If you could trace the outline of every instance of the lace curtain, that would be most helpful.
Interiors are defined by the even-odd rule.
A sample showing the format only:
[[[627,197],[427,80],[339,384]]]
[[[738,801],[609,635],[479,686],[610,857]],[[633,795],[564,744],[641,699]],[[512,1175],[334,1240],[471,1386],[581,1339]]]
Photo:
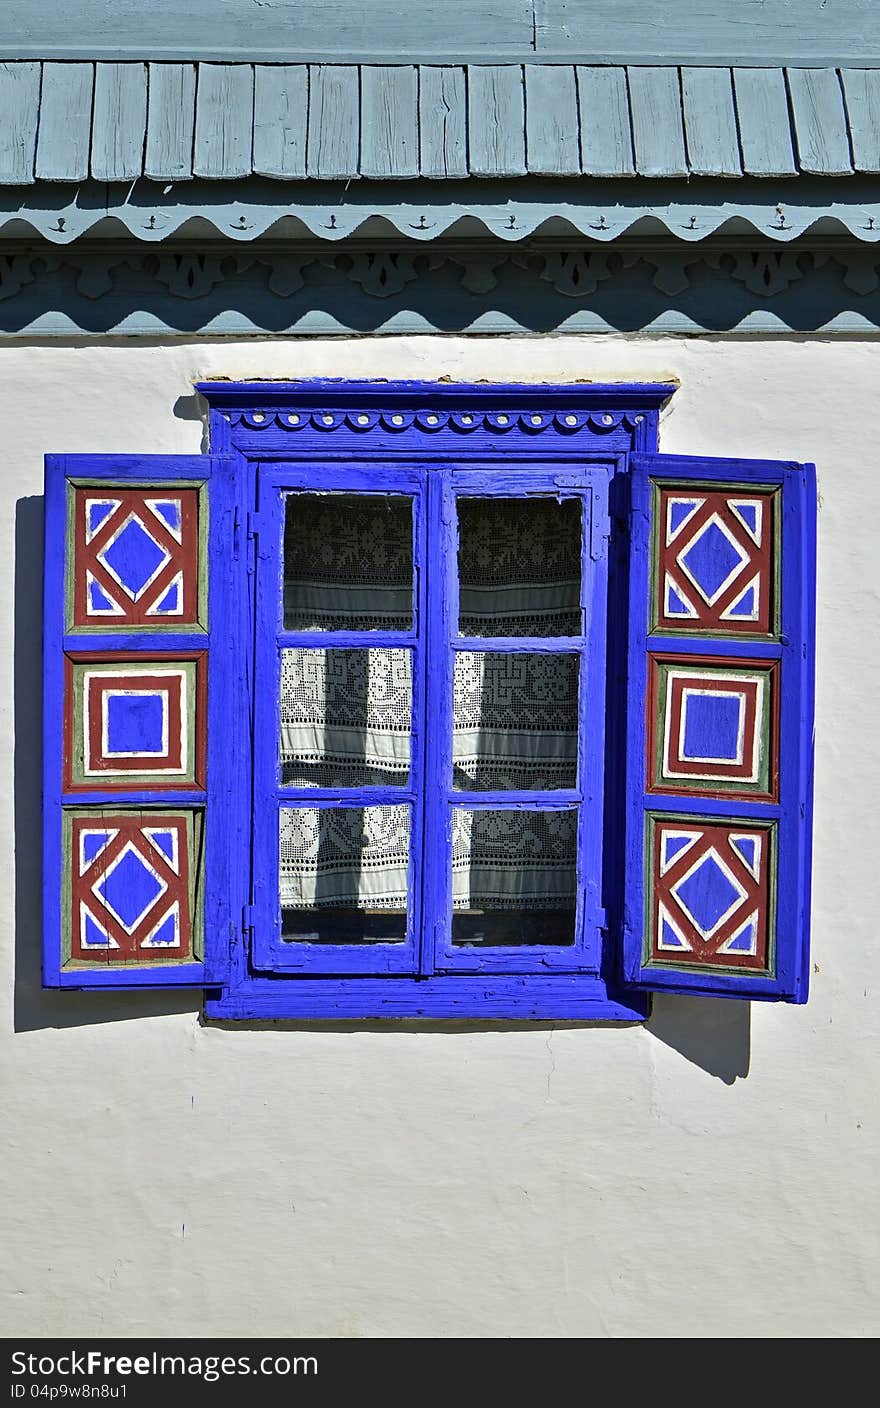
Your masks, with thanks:
[[[282,650],[280,745],[281,780],[297,787],[407,786],[409,780],[412,698],[411,653],[404,648]],[[456,651],[453,696],[453,787],[459,790],[552,790],[576,784],[579,656],[561,653]],[[305,494],[290,499],[285,538],[284,615],[287,629],[408,629],[412,589],[411,515],[407,499]],[[580,505],[552,500],[502,501],[471,500],[460,504],[461,625],[463,633],[486,636],[575,634],[580,630]],[[283,909],[405,910],[410,836],[409,807],[393,805],[362,808],[285,808],[281,813],[280,899]],[[574,903],[575,812],[456,810],[452,817],[453,904],[456,910],[568,908]]]

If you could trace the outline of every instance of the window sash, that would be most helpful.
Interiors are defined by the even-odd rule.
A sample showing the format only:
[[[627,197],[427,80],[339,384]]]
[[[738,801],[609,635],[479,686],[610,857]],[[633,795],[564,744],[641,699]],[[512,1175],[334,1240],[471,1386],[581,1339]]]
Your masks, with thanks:
[[[254,900],[252,959],[256,971],[352,975],[599,972],[604,920],[601,899],[603,834],[608,488],[611,464],[579,468],[560,467],[506,473],[438,466],[411,468],[263,465],[259,474],[255,655],[253,888]],[[280,650],[293,646],[322,649],[397,646],[411,650],[413,695],[410,778],[408,787],[305,788],[279,784],[278,757]],[[283,630],[283,537],[286,494],[313,491],[409,495],[413,501],[414,555],[414,618],[412,632]],[[278,811],[283,804],[313,807],[358,807],[382,803],[405,803],[411,807],[407,938],[399,943],[315,944],[282,938],[280,925]],[[498,652],[564,652],[578,655],[580,663],[577,786],[563,791],[452,791],[452,670],[456,654],[465,648]],[[525,498],[537,494],[581,501],[581,600],[585,631],[577,637],[458,637],[457,496]],[[548,810],[578,809],[576,920],[574,944],[470,947],[451,943],[451,807]]]

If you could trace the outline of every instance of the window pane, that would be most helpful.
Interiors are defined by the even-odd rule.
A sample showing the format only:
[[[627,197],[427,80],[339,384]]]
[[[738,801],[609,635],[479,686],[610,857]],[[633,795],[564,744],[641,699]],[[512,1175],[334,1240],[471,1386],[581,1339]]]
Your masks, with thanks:
[[[410,808],[404,804],[359,808],[281,808],[279,819],[279,888],[283,939],[321,943],[403,942],[407,934],[407,890],[410,838]]]
[[[519,636],[546,637],[582,634],[582,615],[580,607],[581,561],[581,501],[531,498],[527,499],[460,499],[458,503],[459,547],[459,633],[469,636]]]
[[[411,652],[405,649],[317,649],[295,648],[281,651],[280,722],[281,783],[301,787],[407,786],[409,780],[412,701]]]
[[[459,790],[556,789],[576,786],[579,656],[569,653],[461,652],[455,654],[453,724],[453,786]]]
[[[502,945],[573,944],[575,931],[577,846],[577,811],[571,810],[454,809],[452,831],[452,942],[461,945]]]
[[[412,499],[400,495],[292,494],[287,495],[284,546],[284,628],[290,630],[411,630],[413,619]]]

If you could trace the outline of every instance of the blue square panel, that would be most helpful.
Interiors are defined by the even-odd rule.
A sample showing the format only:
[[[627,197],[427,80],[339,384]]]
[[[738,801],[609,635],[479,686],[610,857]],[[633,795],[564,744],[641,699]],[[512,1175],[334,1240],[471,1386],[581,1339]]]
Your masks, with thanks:
[[[689,760],[713,760],[737,762],[741,750],[740,729],[744,711],[744,696],[731,693],[697,693],[685,689],[683,698],[684,730],[682,757]]]
[[[108,691],[105,696],[107,737],[106,742],[106,756],[150,755],[163,756],[167,751],[167,696],[160,693],[112,693]]]

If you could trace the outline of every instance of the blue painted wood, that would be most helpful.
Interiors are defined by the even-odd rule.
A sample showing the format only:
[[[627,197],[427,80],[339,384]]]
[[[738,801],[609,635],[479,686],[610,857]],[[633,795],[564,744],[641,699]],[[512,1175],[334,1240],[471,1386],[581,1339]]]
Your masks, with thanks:
[[[423,835],[421,858],[423,931],[420,948],[420,974],[424,980],[433,975],[448,943],[451,908],[451,819],[447,796],[452,773],[453,688],[450,639],[454,635],[457,609],[456,580],[457,528],[447,472],[428,473],[426,517],[427,540],[435,549],[427,555],[426,642],[426,736],[430,745],[430,760],[426,760]]]
[[[812,823],[813,651],[815,575],[815,472],[813,466],[782,462],[650,454],[631,456],[630,557],[628,656],[627,795],[623,969],[625,981],[643,989],[805,1003],[807,998],[809,970],[809,864]],[[780,805],[716,798],[645,795],[645,738],[646,652],[650,570],[651,493],[654,480],[737,485],[750,483],[781,487],[781,615],[778,645],[782,666],[780,753]],[[775,969],[766,977],[741,971],[687,971],[645,962],[646,870],[644,811],[678,817],[776,820]],[[716,636],[712,641],[714,655],[738,655]]]
[[[712,640],[706,637],[683,635],[668,636],[660,634],[648,634],[648,647],[668,654],[681,653],[712,653]],[[768,659],[779,659],[781,655],[781,647],[777,641],[759,639],[753,640],[741,640],[731,638],[725,642],[725,654]]]
[[[228,974],[228,944],[232,918],[247,894],[247,848],[238,829],[247,792],[245,749],[230,755],[226,743],[230,726],[248,732],[241,719],[242,698],[240,585],[234,567],[234,514],[241,495],[236,476],[242,462],[213,455],[181,456],[51,455],[46,458],[45,493],[44,626],[44,692],[43,979],[46,986],[79,988],[157,988],[202,985],[219,951]],[[202,963],[132,965],[106,969],[61,968],[63,862],[61,836],[63,801],[81,808],[85,801],[114,808],[186,805],[205,806],[209,820],[205,832],[206,954]],[[142,631],[100,635],[65,633],[65,572],[70,544],[67,529],[67,485],[104,480],[110,483],[207,482],[209,499],[209,611],[221,623],[217,632],[162,636],[145,627]],[[148,653],[189,647],[210,648],[208,715],[208,788],[158,794],[139,784],[126,792],[62,793],[64,648],[129,651],[133,646]]]
[[[524,124],[524,80],[521,66],[470,65],[467,70],[469,150],[469,168],[472,175],[496,177],[524,175],[526,171]]]
[[[37,180],[81,181],[88,177],[91,135],[94,65],[83,63],[43,64],[35,172]]]
[[[278,633],[278,645],[283,648],[299,647],[310,648],[353,648],[362,644],[363,632],[351,631],[291,631],[280,629]],[[418,635],[408,632],[370,631],[370,645],[387,648],[398,647],[408,648],[416,645]],[[372,487],[361,484],[349,484],[349,490]],[[293,481],[289,487],[294,488],[299,487]]]
[[[797,168],[793,145],[785,76],[781,68],[758,69],[736,68],[733,75],[744,172],[756,176],[782,176],[796,174]]]
[[[637,0],[489,0],[477,6],[461,0],[454,4],[409,12],[390,0],[366,0],[356,8],[312,0],[254,6],[251,0],[193,0],[184,8],[175,0],[152,0],[148,8],[134,0],[80,0],[62,7],[54,0],[5,0],[0,17],[0,48],[9,56],[79,58],[102,56],[146,58],[296,61],[298,56],[386,61],[457,53],[476,60],[508,56],[521,60],[656,61],[777,63],[876,62],[880,53],[880,21],[873,0],[838,0],[832,5],[781,0],[742,0],[736,5],[694,5],[686,0],[669,0],[660,12]]]
[[[683,67],[681,73],[683,108],[689,167],[693,175],[710,176],[740,176],[742,171],[730,69],[713,67]]]
[[[190,178],[193,173],[193,155],[195,112],[196,70],[193,64],[154,64],[149,65],[149,88],[145,158],[144,170],[146,175],[157,180],[177,180]]]
[[[551,220],[564,221],[598,248],[617,240],[646,218],[658,222],[662,239],[668,233],[683,245],[699,245],[733,218],[744,221],[749,236],[784,246],[810,230],[817,219],[832,221],[829,230],[844,241],[851,235],[865,248],[876,243],[880,232],[880,191],[871,177],[852,175],[847,179],[804,177],[779,191],[761,177],[732,183],[723,179],[583,182],[526,177],[512,191],[494,179],[451,182],[439,189],[434,182],[352,182],[346,191],[313,179],[296,184],[295,189],[280,189],[277,182],[256,178],[243,182],[195,181],[184,190],[166,190],[157,182],[140,182],[132,189],[91,181],[75,191],[43,183],[31,188],[0,188],[0,230],[21,238],[21,223],[49,244],[68,246],[110,216],[143,243],[159,243],[173,237],[194,215],[206,220],[208,237],[249,243],[265,235],[283,216],[295,218],[301,237],[332,246],[359,232],[367,220],[378,215],[409,241],[431,244],[468,215],[476,240],[492,236],[515,248]],[[383,305],[383,317],[389,317],[390,305]]]
[[[575,69],[570,65],[548,66],[528,64],[524,66],[527,169],[533,175],[577,176],[581,171],[578,135],[579,124],[578,99]]]
[[[227,996],[211,1013],[240,1018],[259,1014],[331,1017],[334,1011],[355,1010],[361,1015],[428,1012],[438,1016],[464,1015],[471,1008],[477,991],[465,974],[456,974],[454,980],[425,977],[416,980],[403,975],[385,979],[364,976],[350,979],[329,977],[325,981],[296,976],[295,969],[279,991],[279,981],[246,975],[241,958],[230,972]],[[224,419],[224,408],[248,397],[251,410],[259,408],[261,416],[274,403],[300,408],[309,401],[326,405],[328,396],[338,405],[369,407],[381,397],[385,407],[431,404],[435,395],[453,404],[456,397],[471,407],[494,396],[510,403],[510,388],[438,386],[396,384],[341,387],[337,381],[249,387],[247,384],[211,384],[201,388],[217,408],[212,410],[212,444],[227,452],[237,442],[238,429]],[[549,1004],[544,984],[549,980],[537,972],[522,981],[509,975],[487,973],[480,979],[485,1002],[481,1015],[547,1015],[552,1009],[559,1018],[567,1014],[613,1020],[623,1007],[631,1013],[640,1011],[641,998],[621,1001],[619,990],[592,977],[589,988],[573,985],[566,972],[556,972],[551,980],[562,985],[557,989],[559,1002]],[[338,474],[345,489],[371,482],[376,487],[375,471],[347,466],[332,468],[320,464],[320,455],[309,449],[310,440],[326,447],[326,432],[304,429],[296,438],[312,468],[281,463],[274,468],[263,468],[262,479],[265,493],[261,493],[255,523],[259,547],[258,575],[266,556],[275,557],[274,571],[269,575],[278,577],[277,544],[280,538],[280,520],[273,529],[267,517],[265,492],[275,494],[277,487],[292,482],[326,488],[332,474],[334,485]],[[441,617],[446,612],[445,628],[431,630],[429,609],[429,642],[433,639],[438,655],[426,661],[429,686],[436,690],[436,679],[448,671],[451,644],[449,591],[439,593]],[[631,403],[641,402],[645,419],[635,425],[642,442],[656,443],[656,407],[670,392],[670,387],[631,387],[624,390]],[[437,531],[445,533],[451,524],[448,513],[443,515],[442,472],[427,471],[429,497],[432,496],[431,521]],[[600,387],[541,388],[542,400],[559,396],[561,404],[573,405],[573,397],[580,391],[588,401],[603,394]],[[482,476],[487,484],[500,482],[512,493],[517,480],[507,472],[508,450],[496,441],[497,480],[491,474]],[[270,604],[266,603],[266,637],[270,642],[270,656],[276,648],[272,643],[278,629],[279,583],[276,581]],[[262,419],[244,429],[254,444],[254,455],[264,461],[270,433],[260,428],[268,423]],[[555,468],[547,471],[553,492],[575,491],[573,470]],[[421,972],[427,975],[432,967],[431,951],[436,937],[429,922],[422,924]],[[520,794],[511,802],[509,793],[499,799],[504,805],[558,805],[559,796]],[[438,601],[437,593],[431,590],[433,556],[422,560],[425,569],[420,574],[424,603]],[[256,913],[262,904],[273,904],[275,882],[273,875],[271,899],[265,885],[265,873],[272,873],[272,859],[265,871],[262,895],[256,885],[254,891]],[[427,436],[423,442],[430,463],[449,464],[447,455]],[[446,775],[442,767],[427,766],[426,785],[429,811],[433,782]],[[403,476],[402,485],[410,491],[421,475],[411,470],[381,471]],[[601,554],[590,563],[600,562],[604,531],[587,535],[592,548]],[[353,995],[345,986],[348,981],[369,986],[352,990],[362,993],[365,1002],[352,1008]],[[459,488],[472,488],[477,482],[473,475],[455,471]],[[357,431],[343,431],[345,438],[363,454],[364,441]],[[273,806],[261,809],[274,817],[278,800],[290,794],[277,788],[272,793]],[[319,799],[322,805],[339,805],[341,794],[329,791]],[[448,808],[448,795],[442,786],[434,794],[444,814]],[[527,404],[533,402],[535,387],[516,388]],[[427,700],[427,715],[436,727],[439,709]],[[608,405],[620,396],[620,388],[604,388]],[[440,878],[445,866],[427,870],[427,883]],[[309,806],[315,804],[312,790],[298,793],[299,799]],[[478,805],[490,804],[496,800],[490,793],[471,799]],[[519,488],[530,486],[534,470],[519,477]],[[275,720],[268,736],[272,747],[272,772],[274,769]],[[258,740],[266,732],[258,717],[254,727]],[[357,793],[346,793],[344,800],[357,805]],[[596,689],[592,705],[602,698],[602,688]],[[449,571],[454,561],[454,554],[446,552]],[[600,618],[605,616],[601,603],[594,608]],[[449,709],[446,691],[440,707]],[[450,982],[467,984],[450,990]],[[253,693],[258,700],[263,692],[259,688]],[[542,953],[541,957],[555,957],[559,954]],[[598,938],[598,917],[593,937]],[[487,962],[486,969],[492,969],[494,960]],[[372,634],[365,643],[374,644]]]
[[[880,173],[880,70],[854,69],[843,69],[841,76],[851,143],[854,169],[858,172]]]
[[[309,176],[321,179],[343,179],[357,175],[359,167],[359,71],[355,66],[333,65],[312,65],[310,69],[307,163]]]
[[[434,970],[452,973],[475,971],[494,973],[599,970],[600,940],[597,916],[601,905],[597,876],[601,873],[603,781],[601,776],[604,728],[604,620],[606,612],[607,561],[593,558],[591,524],[595,495],[607,507],[607,470],[565,475],[566,489],[560,487],[559,476],[551,468],[513,476],[502,471],[456,470],[444,472],[442,500],[435,510],[435,542],[429,555],[429,645],[430,651],[428,708],[433,746],[427,774],[432,781],[423,869],[429,875],[430,897],[427,903],[434,943]],[[484,637],[472,641],[458,636],[457,529],[457,496],[521,497],[548,492],[580,498],[582,508],[583,542],[582,604],[589,629],[587,636],[576,640]],[[471,792],[452,788],[453,664],[455,651],[462,649],[558,652],[568,646],[581,657],[578,742],[578,787],[574,790],[541,791],[517,790]],[[477,951],[451,942],[451,824],[453,808],[528,810],[559,810],[581,806],[578,836],[577,924],[572,946],[482,947]]]
[[[687,174],[688,170],[683,132],[680,83],[678,69],[670,67],[630,68],[628,77],[636,168],[641,175],[669,177]]]
[[[100,181],[130,181],[142,175],[147,108],[147,72],[145,64],[98,63],[95,73],[90,170],[93,178]]]
[[[221,423],[224,412],[290,408],[298,410],[334,405],[347,411],[356,409],[413,410],[437,404],[444,410],[465,409],[530,410],[533,403],[556,409],[606,410],[617,413],[653,413],[655,429],[660,407],[664,406],[678,389],[675,382],[641,383],[611,383],[589,382],[551,385],[520,382],[489,384],[482,382],[429,382],[405,379],[392,382],[330,378],[311,378],[299,380],[255,381],[214,380],[193,383],[196,390],[205,398],[212,410],[212,436],[221,433],[231,437],[233,432]],[[262,442],[256,433],[247,448],[257,452]],[[315,442],[327,447],[327,436],[318,430]],[[311,431],[305,427],[301,433],[308,437]],[[534,450],[535,438],[528,440]]]
[[[360,171],[362,176],[380,179],[413,177],[419,174],[418,94],[418,71],[414,65],[367,66],[361,69],[360,148]]]
[[[877,69],[790,69],[793,119],[783,69],[685,65],[678,68],[535,62],[474,64],[467,83],[462,65],[399,62],[379,65],[327,64],[299,64],[197,64],[200,144],[205,177],[239,179],[254,174],[294,180],[326,171],[328,179],[348,178],[360,168],[376,179],[467,176],[467,144],[475,150],[471,171],[488,175],[570,175],[619,176],[634,172],[629,98],[639,132],[636,167],[641,175],[668,178],[672,174],[737,175],[740,169],[737,128],[747,175],[795,174],[798,170],[792,148],[792,122],[798,123],[806,173],[850,174],[849,143],[876,148]],[[158,180],[186,178],[193,140],[192,64],[152,63],[148,115],[143,63],[101,64],[91,133],[90,65],[46,63],[37,95],[38,65],[6,63],[2,81],[8,95],[0,133],[7,132],[6,182],[33,183],[33,143],[36,132],[39,179],[82,181],[82,145],[91,143],[94,171],[135,171],[146,141],[148,173]],[[839,94],[841,80],[851,96],[849,117]],[[304,164],[303,147],[312,144],[313,160]]]
[[[255,173],[275,178],[300,179],[306,177],[306,150],[308,119],[308,67],[302,64],[258,66],[255,70],[253,152],[253,168]]]
[[[626,69],[619,67],[602,68],[582,66],[577,68],[581,154],[583,174],[595,176],[630,176],[635,174]]]
[[[257,477],[256,646],[254,706],[254,909],[253,964],[257,970],[284,973],[411,973],[417,971],[421,926],[419,863],[421,854],[425,724],[424,686],[425,550],[423,476],[410,470],[341,468],[312,464],[308,467],[264,468]],[[413,499],[414,534],[415,632],[412,648],[411,787],[323,789],[279,785],[280,646],[292,633],[280,631],[283,594],[283,541],[287,491],[338,491],[406,494]],[[279,806],[363,806],[403,801],[411,796],[407,936],[404,942],[357,944],[316,944],[282,939],[278,890]],[[351,646],[376,647],[375,632],[344,633]],[[309,647],[314,647],[314,635],[306,633]]]
[[[467,98],[464,67],[420,65],[419,70],[419,168],[422,176],[432,178],[454,178],[467,176]]]
[[[471,1020],[484,1022],[512,1020],[642,1022],[649,1012],[649,998],[637,992],[628,993],[592,974],[539,976],[457,974],[452,976],[315,979],[299,978],[283,985],[276,980],[256,977],[219,996],[208,995],[205,1006],[207,1019],[253,1021],[280,1019],[332,1021],[368,1018],[410,1018]]]
[[[800,169],[806,173],[825,175],[848,175],[852,170],[848,135],[839,75],[835,69],[789,69],[786,73],[790,96]]]
[[[33,181],[40,93],[40,65],[36,63],[11,64],[0,62],[0,185],[17,185]]]
[[[211,179],[231,179],[249,174],[252,167],[252,146],[254,95],[254,71],[249,65],[223,65],[201,64],[198,73],[193,171],[195,175]]]

